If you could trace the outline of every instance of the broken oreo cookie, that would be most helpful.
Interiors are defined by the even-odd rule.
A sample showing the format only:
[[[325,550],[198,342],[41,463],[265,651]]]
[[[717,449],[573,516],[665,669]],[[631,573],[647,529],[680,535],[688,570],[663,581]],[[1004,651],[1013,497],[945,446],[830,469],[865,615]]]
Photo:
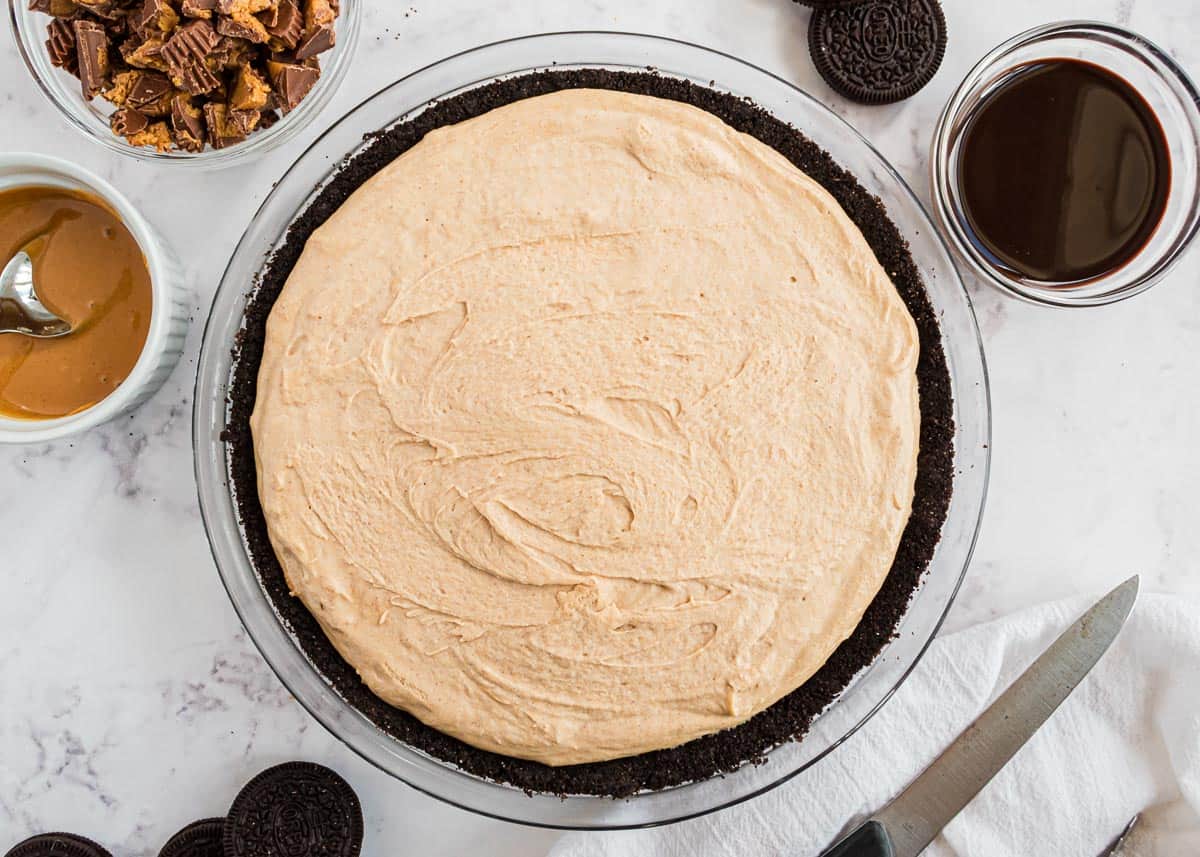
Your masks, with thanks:
[[[160,851],[158,857],[224,857],[223,841],[225,822],[225,818],[212,818],[195,822],[185,827],[173,836]]]
[[[356,794],[347,782],[335,772],[318,764],[306,762],[290,762],[266,770],[251,780],[237,796],[226,819],[223,844],[225,857],[260,857],[273,854],[285,854],[297,857],[357,857],[361,850],[364,832],[362,810]]]
[[[66,833],[49,833],[34,836],[21,842],[6,853],[5,857],[113,857],[108,851],[95,842],[82,836]]]
[[[912,96],[929,82],[941,65],[947,44],[946,18],[938,0],[866,0],[851,6],[817,9],[810,22],[809,45],[814,63],[819,73],[834,90],[845,97],[866,104],[889,104]]]

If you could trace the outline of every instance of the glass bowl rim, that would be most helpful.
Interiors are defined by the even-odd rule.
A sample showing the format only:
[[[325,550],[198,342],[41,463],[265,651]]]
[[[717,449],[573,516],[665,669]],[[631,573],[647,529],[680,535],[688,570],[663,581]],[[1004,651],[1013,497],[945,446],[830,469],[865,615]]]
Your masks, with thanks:
[[[1143,61],[1159,76],[1175,83],[1188,95],[1196,109],[1200,110],[1200,92],[1186,70],[1161,46],[1137,32],[1119,25],[1091,19],[1068,19],[1037,26],[1017,33],[990,50],[969,70],[946,103],[935,126],[929,161],[933,213],[944,238],[977,277],[1007,294],[1032,304],[1065,308],[1104,306],[1134,297],[1156,286],[1187,253],[1200,230],[1200,217],[1193,216],[1178,238],[1152,269],[1131,282],[1100,292],[1073,292],[1071,288],[1041,286],[1004,275],[983,261],[982,256],[969,239],[951,200],[950,177],[951,135],[959,124],[968,101],[987,80],[989,73],[1004,71],[1006,58],[1022,48],[1052,41],[1057,38],[1091,33],[1120,42],[1123,48]],[[1081,284],[1085,287],[1103,283],[1110,277],[1119,277],[1122,267]],[[1157,229],[1147,243],[1158,237]],[[1193,210],[1199,202],[1193,199]]]
[[[299,165],[347,120],[379,97],[421,75],[453,61],[507,45],[580,37],[624,39],[649,44],[667,44],[719,57],[771,79],[830,120],[870,153],[899,191],[923,215],[926,234],[937,244],[953,277],[953,287],[963,302],[973,334],[970,353],[979,358],[979,392],[983,402],[979,431],[983,442],[978,507],[970,517],[970,536],[955,571],[951,590],[919,650],[882,696],[849,729],[810,760],[749,791],[704,808],[648,821],[583,824],[512,818],[417,784],[387,767],[347,739],[330,720],[293,689],[290,682],[263,649],[228,581],[213,533],[220,509],[210,507],[204,493],[209,477],[201,458],[202,437],[208,424],[204,394],[205,370],[212,350],[221,346],[209,338],[217,322],[217,302],[232,273],[233,266],[249,233],[249,226],[229,259],[205,324],[194,392],[193,419],[193,462],[204,526],[216,567],[242,625],[271,670],[297,701],[330,734],[367,763],[424,794],[468,812],[506,822],[547,829],[568,830],[622,830],[645,829],[681,822],[730,808],[775,789],[823,759],[853,735],[887,703],[920,662],[945,621],[966,576],[981,529],[990,478],[992,427],[990,384],[981,336],[970,297],[950,250],[924,204],[891,163],[845,119],[795,84],[740,57],[686,40],[660,35],[613,30],[585,29],[532,33],[488,42],[446,55],[380,87],[346,110],[290,164],[255,211],[250,224],[262,217],[287,179]],[[495,78],[543,70],[618,66],[610,61],[571,59],[490,74],[484,79],[467,82],[432,101],[487,83]],[[509,792],[520,792],[516,786],[487,780],[392,738],[409,751],[424,757],[443,774],[453,774]],[[568,795],[561,799],[599,801],[614,804],[681,789],[734,775],[728,774],[617,800],[593,795]],[[316,185],[319,190],[358,148],[332,158]],[[385,128],[414,116],[433,102],[422,102],[395,117]],[[314,198],[310,195],[288,216],[291,223]],[[338,697],[339,703],[374,726],[356,707]],[[222,489],[227,498],[234,492],[227,484]],[[248,291],[245,283],[237,287],[244,296]],[[872,663],[885,657],[886,648]]]
[[[324,67],[314,87],[294,110],[280,118],[271,128],[253,133],[243,142],[223,149],[214,149],[209,146],[198,152],[175,150],[160,152],[152,148],[134,146],[115,134],[101,134],[81,116],[87,104],[67,104],[39,70],[38,63],[30,54],[27,39],[36,41],[28,31],[24,20],[31,14],[43,14],[27,8],[27,0],[8,0],[12,36],[25,68],[43,96],[70,126],[91,141],[109,151],[137,160],[160,164],[175,165],[190,169],[222,168],[237,165],[254,157],[267,153],[291,140],[311,124],[331,99],[347,72],[358,41],[365,0],[343,0],[337,31],[338,37],[329,64]]]

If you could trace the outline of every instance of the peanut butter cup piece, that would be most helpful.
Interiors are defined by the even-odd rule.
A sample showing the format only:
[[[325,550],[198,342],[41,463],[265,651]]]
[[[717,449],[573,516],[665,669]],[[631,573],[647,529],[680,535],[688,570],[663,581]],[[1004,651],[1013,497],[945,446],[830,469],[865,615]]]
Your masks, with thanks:
[[[185,65],[177,72],[172,72],[172,82],[180,89],[192,95],[202,95],[212,93],[221,88],[221,80],[203,63]]]
[[[123,106],[127,103],[129,90],[132,86],[135,71],[124,71],[115,75],[112,79],[111,85],[104,91],[104,97],[114,105]]]
[[[130,23],[134,30],[147,38],[157,34],[161,36],[169,33],[179,25],[179,17],[173,6],[166,0],[145,0],[140,8],[131,15]]]
[[[336,39],[335,27],[331,24],[324,24],[314,30],[306,32],[302,40],[296,49],[295,54],[296,58],[302,60],[310,58],[331,49],[335,45]]]
[[[334,6],[329,0],[306,0],[304,8],[305,31],[313,31],[319,27],[333,24],[337,16]]]
[[[301,60],[315,56],[333,47],[336,37],[334,25],[337,13],[330,0],[306,0],[304,11],[304,31],[303,36],[296,50],[296,57]]]
[[[202,111],[191,103],[187,95],[179,94],[172,99],[170,120],[173,138],[178,148],[191,152],[201,151],[205,144],[205,126]]]
[[[182,0],[181,11],[184,16],[191,18],[209,20],[213,17],[213,14],[217,7],[217,0]]]
[[[172,836],[160,851],[157,857],[224,857],[223,842],[225,818],[211,818],[195,822],[187,826]]]
[[[131,107],[124,107],[114,112],[110,118],[110,126],[114,134],[127,139],[142,132],[148,127],[149,123],[147,116],[136,109]]]
[[[281,0],[269,18],[264,15],[259,18],[263,21],[269,35],[268,47],[277,52],[294,50],[300,42],[303,34],[303,14],[293,0]]]
[[[109,40],[105,29],[97,22],[85,19],[76,19],[72,25],[76,43],[79,75],[84,96],[88,101],[99,94],[108,84],[110,70],[109,55]]]
[[[79,10],[79,6],[76,0],[31,0],[29,9],[65,19],[75,15]]]
[[[262,44],[268,41],[269,35],[264,25],[252,13],[236,12],[231,15],[218,15],[216,29],[220,34],[242,39],[255,44]]]
[[[268,769],[251,780],[238,795],[229,812],[224,831],[224,857],[260,857],[271,854],[287,854],[296,857],[359,857],[363,842],[363,817],[358,797],[348,783],[334,771],[317,764],[305,762],[291,762]]]
[[[177,87],[193,95],[199,95],[211,92],[220,85],[220,80],[206,61],[217,46],[219,39],[210,22],[198,18],[179,28],[163,46],[162,55],[167,64],[173,81]]]
[[[277,25],[279,21],[280,10],[280,6],[283,5],[283,0],[273,0],[272,5],[268,8],[256,14],[259,19],[269,30]]]
[[[947,44],[947,26],[939,0],[866,0],[853,6],[817,10],[810,21],[809,36],[810,51],[818,72],[835,91],[849,99],[867,104],[889,104],[911,97],[930,81],[941,65]]]
[[[74,74],[78,74],[78,61],[74,31],[70,23],[62,18],[54,18],[47,27],[47,34],[46,47],[51,64]]]
[[[208,20],[196,19],[177,29],[162,47],[161,54],[167,65],[173,80],[178,87],[194,95],[210,92],[218,86],[220,82],[206,61],[218,44],[219,38]]]
[[[123,13],[118,4],[113,0],[74,0],[81,11],[86,12],[102,19],[114,21],[121,17]]]
[[[35,836],[25,840],[7,852],[6,857],[113,857],[110,853],[96,842],[78,835],[66,833],[49,833]]]
[[[162,53],[168,63],[200,61],[210,55],[221,40],[208,20],[196,19],[178,28],[163,45]]]
[[[238,122],[230,120],[228,108],[222,103],[208,102],[203,109],[205,121],[208,133],[208,140],[214,149],[223,149],[237,144],[245,140],[248,132],[242,132]]]
[[[140,147],[152,147],[161,153],[171,150],[173,146],[173,140],[166,121],[158,121],[149,125],[142,131],[127,138],[128,142],[132,145]]]
[[[167,116],[170,110],[170,103],[175,90],[169,78],[161,72],[145,71],[132,72],[124,94],[126,104],[149,116]]]
[[[227,122],[241,134],[247,136],[257,129],[262,114],[258,109],[238,110],[227,107]]]
[[[266,107],[271,93],[271,87],[263,77],[247,63],[240,66],[234,88],[229,101],[229,106],[232,110],[243,111],[259,111]]]
[[[171,99],[175,91],[172,83],[166,75],[159,72],[132,69],[115,74],[109,87],[104,92],[104,97],[115,105],[132,107],[149,116],[166,116],[169,112]]]
[[[164,72],[168,71],[168,65],[162,55],[162,49],[165,43],[163,39],[157,36],[144,40],[139,36],[132,36],[120,45],[120,50],[124,62],[128,65],[135,68],[154,70]]]
[[[241,65],[257,59],[257,48],[243,39],[227,36],[220,36],[219,41],[209,60],[210,67],[226,70],[238,69]]]
[[[277,6],[278,0],[217,0],[217,11],[226,15],[250,15],[269,10]]]
[[[247,40],[256,44],[261,44],[267,42],[269,35],[263,23],[256,15],[274,9],[279,0],[217,0],[217,11],[220,15],[217,27],[218,31],[224,34]]]
[[[273,60],[268,62],[267,67],[274,89],[280,100],[280,107],[285,115],[298,105],[317,82],[320,71],[302,64],[282,62]]]

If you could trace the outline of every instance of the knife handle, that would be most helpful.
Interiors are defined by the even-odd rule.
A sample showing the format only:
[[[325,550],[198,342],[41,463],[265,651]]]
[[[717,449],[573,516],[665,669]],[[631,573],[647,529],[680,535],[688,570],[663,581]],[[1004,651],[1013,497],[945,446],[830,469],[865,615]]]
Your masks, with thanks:
[[[881,824],[875,821],[868,821],[821,855],[821,857],[894,857],[892,845],[887,833]]]

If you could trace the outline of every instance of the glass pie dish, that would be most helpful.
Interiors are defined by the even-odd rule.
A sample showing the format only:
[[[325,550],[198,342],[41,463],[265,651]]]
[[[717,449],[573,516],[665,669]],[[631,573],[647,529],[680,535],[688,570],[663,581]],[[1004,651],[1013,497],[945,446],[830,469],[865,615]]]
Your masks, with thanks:
[[[765,792],[815,764],[846,739],[889,699],[932,641],[960,585],[974,545],[986,493],[989,461],[990,414],[986,370],[972,307],[948,251],[913,193],[876,150],[835,114],[792,85],[734,57],[683,42],[658,37],[606,32],[575,32],[532,36],[491,44],[444,59],[381,90],[338,121],[299,158],[265,200],[234,253],[217,292],[204,336],[195,394],[194,431],[195,466],[203,516],[217,567],[237,612],[268,663],[300,703],[333,734],[368,761],[419,790],[460,807],[503,820],[555,828],[612,829],[664,824],[712,812]],[[820,145],[882,201],[908,241],[940,325],[953,388],[955,421],[953,494],[941,541],[892,642],[814,722],[805,738],[772,749],[763,765],[746,764],[731,774],[623,799],[535,794],[474,776],[413,748],[388,734],[337,694],[286,629],[252,566],[245,535],[238,520],[227,444],[223,440],[237,339],[257,276],[290,227],[349,156],[362,149],[365,135],[414,117],[429,105],[490,81],[553,67],[643,71],[650,65],[659,73],[749,98]]]

